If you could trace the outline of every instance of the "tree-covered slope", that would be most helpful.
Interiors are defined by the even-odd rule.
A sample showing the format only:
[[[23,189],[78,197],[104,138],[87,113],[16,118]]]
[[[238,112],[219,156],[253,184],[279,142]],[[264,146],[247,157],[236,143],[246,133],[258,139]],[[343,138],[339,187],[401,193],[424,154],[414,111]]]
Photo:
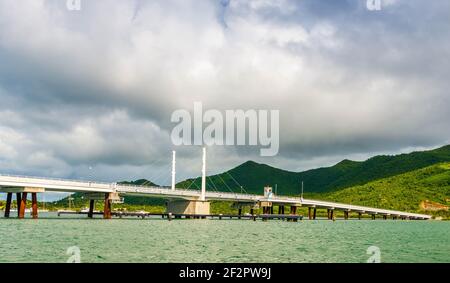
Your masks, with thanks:
[[[327,192],[365,183],[382,178],[393,176],[425,167],[442,162],[446,162],[450,161],[450,144],[439,149],[390,156],[384,155],[374,157],[362,162],[344,160],[333,166],[329,167],[310,170],[303,172],[291,172],[250,161],[244,163],[224,173],[208,177],[207,184],[208,189],[217,189],[223,191],[227,191],[231,190],[235,192],[240,192],[240,184],[248,193],[261,194],[264,186],[269,185],[274,187],[278,184],[278,194],[291,195],[295,195],[300,193],[300,184],[302,180],[305,185],[305,192]],[[177,187],[184,188],[189,187],[195,189],[200,187],[201,182],[200,178],[186,180],[178,184]]]
[[[450,163],[442,163],[395,176],[381,179],[364,184],[343,189],[338,191],[320,194],[309,195],[308,197],[316,198],[351,204],[414,212],[430,212],[434,210],[441,210],[450,205]],[[423,204],[427,204],[425,208]]]

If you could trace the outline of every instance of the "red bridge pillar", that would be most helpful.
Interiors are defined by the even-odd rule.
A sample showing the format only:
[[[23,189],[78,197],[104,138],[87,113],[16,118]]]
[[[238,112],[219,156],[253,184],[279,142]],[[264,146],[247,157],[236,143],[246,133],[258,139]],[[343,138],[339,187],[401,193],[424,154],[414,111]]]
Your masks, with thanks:
[[[23,192],[21,197],[20,206],[18,209],[18,214],[19,219],[23,219],[25,217],[25,213],[27,198],[27,192]]]
[[[38,214],[37,197],[37,193],[32,193],[32,217],[33,219],[37,219],[38,218]]]
[[[110,195],[109,193],[105,193],[104,208],[104,213],[103,218],[106,219],[111,219],[111,204]]]

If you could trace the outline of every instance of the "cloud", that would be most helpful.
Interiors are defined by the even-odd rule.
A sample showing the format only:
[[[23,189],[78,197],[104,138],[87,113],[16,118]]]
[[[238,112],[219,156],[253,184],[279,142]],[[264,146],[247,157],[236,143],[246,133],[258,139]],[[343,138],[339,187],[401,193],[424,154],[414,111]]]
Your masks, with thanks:
[[[202,101],[206,108],[225,109],[280,109],[280,155],[274,158],[259,158],[259,148],[210,148],[211,169],[217,172],[251,159],[294,170],[329,164],[347,157],[363,158],[381,152],[394,152],[413,147],[429,147],[449,142],[450,118],[447,74],[449,70],[449,4],[443,1],[429,3],[420,1],[384,1],[382,11],[372,12],[365,9],[365,1],[188,1],[83,1],[81,11],[68,11],[63,0],[0,0],[0,164],[2,172],[110,180],[147,177],[170,162],[171,113],[178,108],[192,110],[194,101]],[[198,148],[178,148],[181,165],[179,178],[200,173],[193,164],[200,164]]]

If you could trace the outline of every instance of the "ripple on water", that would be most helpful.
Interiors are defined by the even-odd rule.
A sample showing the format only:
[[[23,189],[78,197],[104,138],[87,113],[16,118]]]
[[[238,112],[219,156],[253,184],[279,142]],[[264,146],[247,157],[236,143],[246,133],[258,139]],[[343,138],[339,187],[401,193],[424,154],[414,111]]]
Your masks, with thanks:
[[[369,256],[366,252],[368,247],[374,245],[380,247],[383,262],[450,262],[450,222],[410,221],[374,221],[356,220],[331,222],[327,221],[303,221],[296,223],[278,221],[258,222],[241,220],[167,221],[159,219],[116,219],[109,221],[71,218],[67,219],[56,218],[50,214],[50,218],[36,221],[29,219],[20,221],[16,219],[0,219],[0,262],[65,262],[69,257],[66,253],[68,247],[77,246],[81,249],[81,261],[86,262],[365,262]]]

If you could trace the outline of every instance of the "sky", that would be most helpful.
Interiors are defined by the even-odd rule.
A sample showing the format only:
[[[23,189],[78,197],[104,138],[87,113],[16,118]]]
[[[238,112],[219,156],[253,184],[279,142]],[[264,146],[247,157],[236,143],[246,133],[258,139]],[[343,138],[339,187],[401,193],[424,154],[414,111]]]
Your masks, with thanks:
[[[81,10],[67,10],[66,0],[0,0],[0,173],[106,181],[116,181],[146,178],[160,184],[169,184],[171,151],[177,150],[177,181],[201,174],[201,146],[173,146],[170,136],[172,129],[171,114],[178,109],[192,111],[194,102],[202,102],[204,108],[222,111],[233,109],[279,110],[280,153],[271,157],[260,157],[260,146],[208,146],[208,174],[218,173],[251,160],[294,171],[332,165],[343,159],[363,160],[376,154],[391,154],[438,147],[450,143],[450,59],[450,2],[445,0],[428,1],[414,0],[383,0],[379,12],[367,9],[366,0],[298,0],[229,0],[163,0],[159,1],[121,0],[81,0]]]

